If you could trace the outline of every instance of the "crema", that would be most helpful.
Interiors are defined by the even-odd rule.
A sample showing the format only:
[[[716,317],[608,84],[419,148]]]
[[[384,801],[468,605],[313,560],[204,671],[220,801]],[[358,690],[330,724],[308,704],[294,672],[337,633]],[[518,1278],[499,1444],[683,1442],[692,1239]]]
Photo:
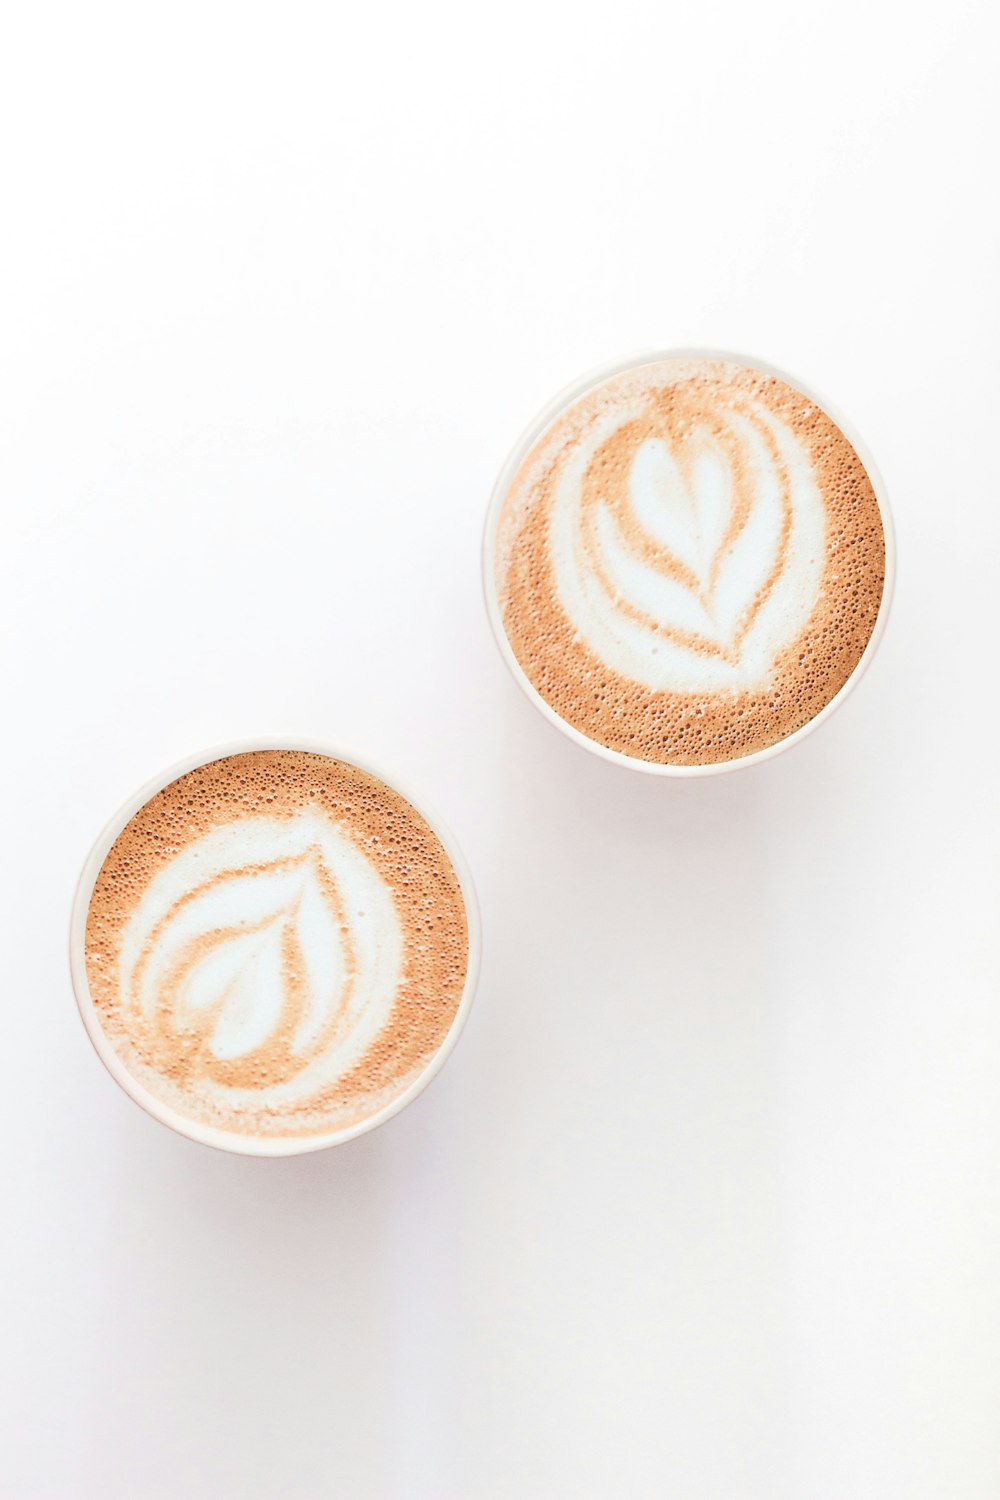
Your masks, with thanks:
[[[257,750],[212,760],[173,780],[138,809],[115,838],[97,874],[86,915],[85,956],[87,984],[95,1015],[117,1057],[142,1088],[179,1116],[225,1131],[258,1136],[296,1136],[350,1129],[391,1105],[426,1069],[449,1035],[462,999],[468,970],[469,932],[465,900],[453,863],[433,829],[404,797],[377,777],[343,760],[301,750]]]
[[[885,534],[878,501],[866,466],[839,426],[815,401],[776,375],[725,358],[664,358],[626,369],[594,384],[564,407],[515,459],[493,513],[488,582],[507,643],[526,680],[560,719],[596,744],[639,761],[695,766],[735,760],[771,747],[807,724],[842,690],[865,652],[879,612],[886,576]]]

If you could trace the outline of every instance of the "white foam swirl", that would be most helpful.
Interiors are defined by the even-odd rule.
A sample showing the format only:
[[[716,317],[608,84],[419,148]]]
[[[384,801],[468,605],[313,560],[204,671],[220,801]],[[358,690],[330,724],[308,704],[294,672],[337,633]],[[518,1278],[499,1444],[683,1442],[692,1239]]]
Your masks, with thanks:
[[[300,1104],[342,1078],[366,1051],[389,1019],[402,970],[403,936],[392,893],[367,857],[319,811],[304,811],[288,821],[259,816],[220,827],[184,848],[150,883],[123,933],[119,969],[120,994],[158,1063],[180,1081],[197,1080],[198,1092],[221,1102],[279,1108]]]
[[[567,617],[596,656],[622,676],[657,692],[708,693],[766,688],[774,658],[797,638],[817,602],[823,570],[826,523],[822,498],[807,453],[791,428],[752,396],[729,397],[724,391],[698,394],[698,410],[673,426],[654,416],[643,399],[618,404],[595,421],[560,463],[553,491],[549,543],[558,597]],[[627,476],[617,496],[593,478],[595,460],[631,431],[641,435],[631,447]]]

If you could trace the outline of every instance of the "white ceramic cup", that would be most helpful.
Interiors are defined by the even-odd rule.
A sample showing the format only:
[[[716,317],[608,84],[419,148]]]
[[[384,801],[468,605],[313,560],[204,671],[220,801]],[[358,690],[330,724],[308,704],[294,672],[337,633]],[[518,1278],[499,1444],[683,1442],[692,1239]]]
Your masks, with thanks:
[[[835,407],[809,385],[783,370],[758,359],[729,351],[683,348],[642,353],[597,369],[567,387],[544,408],[524,432],[502,468],[493,491],[486,519],[483,546],[483,582],[487,613],[500,652],[516,682],[539,711],[571,740],[605,759],[636,770],[662,776],[685,777],[708,776],[742,769],[770,759],[807,737],[841,705],[868,668],[884,632],[894,589],[896,550],[892,518],[883,480],[863,440]],[[885,577],[881,601],[872,634],[850,677],[838,692],[807,724],[774,744],[746,756],[700,765],[680,765],[641,760],[604,746],[567,723],[540,694],[524,672],[512,650],[503,625],[496,588],[495,567],[496,536],[501,507],[523,460],[547,428],[574,402],[607,379],[631,369],[671,359],[725,360],[779,379],[808,398],[832,420],[854,448],[869,477],[881,515],[885,544]]]
[[[421,1093],[443,1066],[458,1040],[472,1004],[478,976],[481,947],[481,925],[472,877],[453,835],[435,812],[403,786],[395,775],[388,774],[365,759],[330,746],[292,737],[253,740],[222,746],[176,763],[137,791],[108,822],[86,860],[75,894],[70,924],[70,965],[73,986],[83,1023],[97,1054],[114,1079],[132,1099],[156,1119],[189,1139],[238,1154],[266,1157],[290,1156],[315,1151],[353,1139],[392,1118]],[[460,885],[468,926],[468,957],[464,989],[448,1034],[421,1074],[402,1093],[381,1110],[351,1127],[303,1137],[268,1137],[248,1135],[207,1126],[181,1114],[150,1094],[125,1066],[113,1048],[96,1013],[87,978],[85,956],[85,931],[90,900],[102,865],[118,835],[140,808],[165,786],[202,765],[242,753],[274,750],[302,751],[344,761],[378,778],[408,801],[433,830],[449,858]]]

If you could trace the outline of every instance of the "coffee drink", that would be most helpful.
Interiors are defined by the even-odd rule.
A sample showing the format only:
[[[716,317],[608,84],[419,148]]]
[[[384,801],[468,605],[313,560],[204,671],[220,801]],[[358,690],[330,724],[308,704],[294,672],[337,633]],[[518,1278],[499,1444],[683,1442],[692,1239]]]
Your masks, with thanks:
[[[80,999],[89,1026],[95,1018],[116,1060],[145,1095],[196,1129],[259,1138],[302,1138],[351,1132],[386,1111],[419,1080],[450,1038],[466,993],[470,969],[469,917],[459,875],[439,836],[407,800],[378,777],[346,761],[305,750],[263,749],[228,755],[190,769],[154,793],[121,828],[102,859],[86,908],[83,962],[87,994]]]
[[[809,723],[842,691],[867,650],[886,591],[886,533],[872,479],[854,446],[822,406],[778,374],[721,356],[661,357],[620,370],[579,392],[516,453],[499,484],[487,532],[486,581],[495,625],[518,673],[559,719],[597,746],[648,765],[698,767],[739,760],[776,745]]]

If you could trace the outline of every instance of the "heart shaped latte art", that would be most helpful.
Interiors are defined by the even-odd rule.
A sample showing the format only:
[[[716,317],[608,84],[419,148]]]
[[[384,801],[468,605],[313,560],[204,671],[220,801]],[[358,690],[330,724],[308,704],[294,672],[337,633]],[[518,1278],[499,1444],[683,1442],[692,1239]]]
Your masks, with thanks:
[[[281,1108],[307,1101],[340,1080],[363,1055],[389,1019],[402,971],[403,936],[391,892],[363,852],[319,812],[305,811],[290,819],[252,818],[220,828],[187,845],[151,882],[122,936],[119,973],[120,993],[158,1069],[182,1084],[198,1081],[199,1091],[227,1102]]]
[[[669,406],[657,408],[640,401],[624,413],[620,406],[595,423],[584,439],[571,448],[556,475],[550,519],[550,554],[559,600],[574,629],[600,660],[623,676],[657,692],[704,693],[766,689],[775,656],[797,638],[815,606],[822,578],[826,522],[821,495],[806,450],[788,426],[751,395],[716,401],[702,392],[688,404],[677,394]]]

